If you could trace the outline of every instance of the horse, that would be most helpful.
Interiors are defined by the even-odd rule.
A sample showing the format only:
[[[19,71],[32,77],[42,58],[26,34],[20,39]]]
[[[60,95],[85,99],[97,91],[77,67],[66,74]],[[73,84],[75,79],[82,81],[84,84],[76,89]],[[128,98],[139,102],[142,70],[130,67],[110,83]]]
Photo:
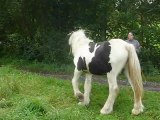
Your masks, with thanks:
[[[135,49],[133,45],[126,42],[121,39],[110,39],[112,40],[97,43],[85,36],[85,30],[81,29],[70,33],[69,42],[70,48],[74,58],[73,61],[75,66],[74,73],[72,81],[73,90],[74,92],[74,96],[78,98],[79,99],[79,103],[77,104],[85,106],[89,105],[90,99],[91,85],[92,79],[92,75],[107,75],[108,82],[109,86],[109,95],[103,107],[100,111],[101,114],[110,114],[113,110],[113,106],[116,98],[118,94],[119,88],[117,82],[117,77],[122,70],[124,70],[125,75],[126,75],[134,93],[134,105],[132,111],[132,115],[137,115],[143,112],[144,107],[142,103],[143,91],[143,86],[141,74],[141,69],[138,57]],[[84,91],[84,95],[79,89],[79,77],[83,74],[81,73],[85,73]]]

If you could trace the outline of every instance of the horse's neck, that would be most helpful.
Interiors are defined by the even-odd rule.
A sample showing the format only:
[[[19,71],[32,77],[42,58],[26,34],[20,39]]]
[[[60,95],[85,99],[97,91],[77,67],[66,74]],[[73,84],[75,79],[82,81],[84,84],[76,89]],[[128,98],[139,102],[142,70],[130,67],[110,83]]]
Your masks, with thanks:
[[[77,53],[78,51],[79,53],[80,49],[85,45],[83,44],[84,45],[77,44],[73,46],[72,47],[72,53],[74,57]]]
[[[72,52],[74,56],[83,46],[88,45],[89,45],[90,41],[91,43],[92,41],[88,39],[88,40],[75,43],[72,45]]]

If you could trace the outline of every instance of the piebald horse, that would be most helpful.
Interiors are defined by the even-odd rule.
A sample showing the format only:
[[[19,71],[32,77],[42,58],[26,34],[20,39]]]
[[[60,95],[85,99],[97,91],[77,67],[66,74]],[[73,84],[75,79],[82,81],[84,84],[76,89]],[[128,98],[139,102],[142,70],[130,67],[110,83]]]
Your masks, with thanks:
[[[117,82],[117,77],[123,68],[124,68],[125,74],[126,75],[133,90],[134,94],[134,105],[132,110],[132,114],[137,115],[143,112],[142,95],[143,97],[143,86],[142,81],[140,64],[134,46],[120,39],[111,39],[111,40],[98,43],[92,42],[94,41],[86,37],[84,30],[80,30],[70,33],[69,44],[71,48],[71,51],[74,57],[74,63],[75,67],[74,74],[72,81],[73,88],[74,92],[74,94],[79,100],[79,105],[88,105],[90,101],[91,83],[92,79],[92,75],[107,75],[109,87],[109,95],[103,107],[100,112],[102,114],[110,114],[113,110],[113,106],[117,95],[119,90]],[[86,77],[84,85],[84,94],[80,92],[79,87],[79,81],[78,83],[79,78],[82,73],[85,73]]]

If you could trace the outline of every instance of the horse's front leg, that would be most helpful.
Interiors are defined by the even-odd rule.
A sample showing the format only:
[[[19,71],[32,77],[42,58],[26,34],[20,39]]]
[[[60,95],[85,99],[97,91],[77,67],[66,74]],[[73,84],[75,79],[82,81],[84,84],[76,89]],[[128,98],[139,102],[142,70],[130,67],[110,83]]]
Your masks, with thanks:
[[[84,101],[84,95],[80,92],[79,87],[79,78],[81,74],[81,71],[78,71],[75,67],[74,74],[72,81],[72,84],[74,92],[75,98],[76,96],[79,100],[80,101]]]
[[[79,102],[79,105],[88,105],[90,101],[90,95],[91,89],[92,75],[90,74],[86,74],[86,77],[84,87],[84,100]]]
[[[113,110],[113,108],[114,102],[118,94],[119,89],[118,88],[116,76],[111,73],[108,73],[107,75],[108,79],[109,89],[109,95],[107,100],[105,104],[101,110],[101,112],[100,110],[101,114],[110,114]]]

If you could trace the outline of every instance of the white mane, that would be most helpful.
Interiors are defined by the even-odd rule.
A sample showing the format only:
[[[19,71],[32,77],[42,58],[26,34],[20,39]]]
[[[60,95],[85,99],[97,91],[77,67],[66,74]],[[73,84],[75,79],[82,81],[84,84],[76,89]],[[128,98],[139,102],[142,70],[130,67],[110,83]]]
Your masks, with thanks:
[[[74,55],[78,48],[79,48],[83,45],[88,44],[90,42],[92,42],[92,40],[90,40],[90,39],[86,37],[85,32],[85,31],[81,29],[76,31],[75,31],[71,33],[69,40],[69,44],[71,47],[73,55]]]

